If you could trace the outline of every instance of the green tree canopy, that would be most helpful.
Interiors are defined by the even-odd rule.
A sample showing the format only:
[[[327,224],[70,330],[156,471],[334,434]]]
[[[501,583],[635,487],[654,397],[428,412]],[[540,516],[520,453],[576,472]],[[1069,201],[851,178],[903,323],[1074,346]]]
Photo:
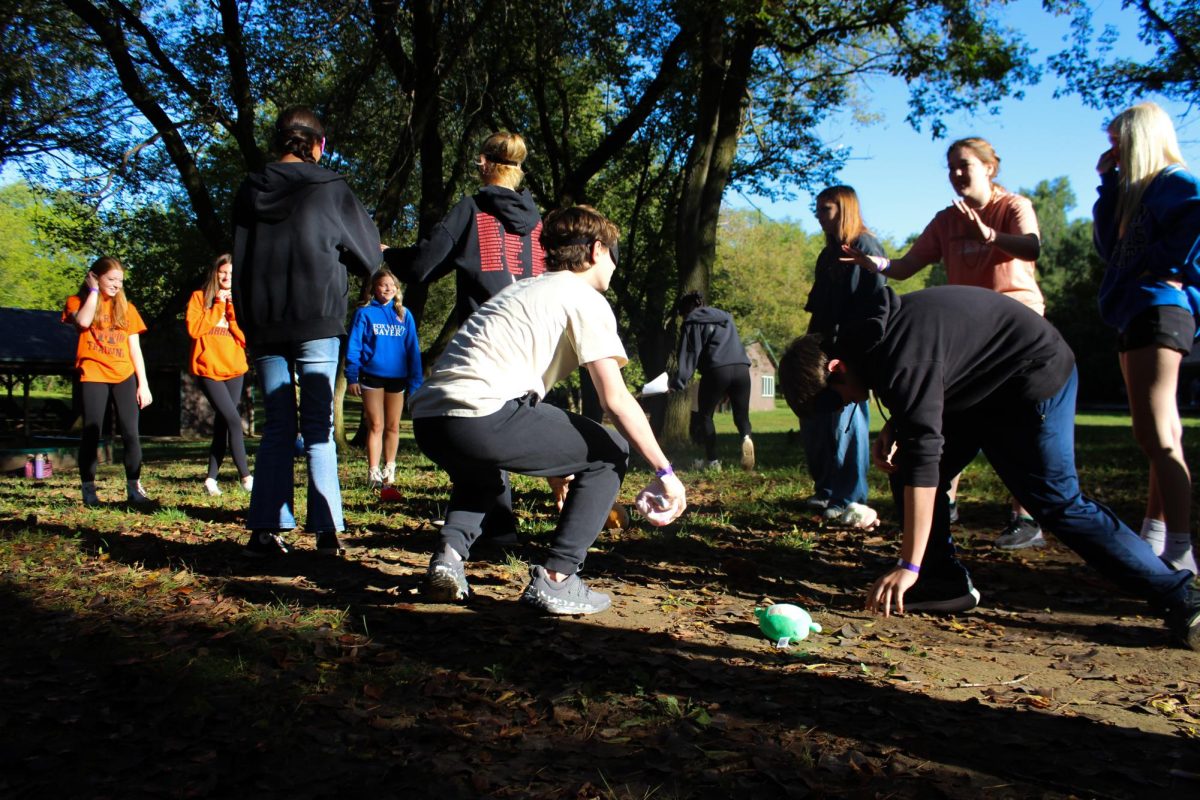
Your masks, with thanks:
[[[1149,92],[1159,93],[1168,98],[1192,104],[1200,103],[1200,13],[1194,0],[1122,0],[1122,8],[1131,10],[1139,19],[1138,39],[1150,48],[1151,54],[1143,59],[1118,56],[1113,52],[1119,31],[1110,24],[1098,33],[1091,20],[1090,4],[1082,0],[1045,0],[1044,4],[1050,12],[1072,16],[1072,39],[1070,47],[1050,58],[1050,65],[1064,80],[1068,90],[1078,93],[1086,103],[1098,108],[1118,108]]]
[[[33,309],[60,309],[65,297],[78,290],[89,261],[85,251],[71,250],[58,245],[47,232],[53,225],[57,211],[55,205],[44,195],[22,181],[0,187],[0,306]]]

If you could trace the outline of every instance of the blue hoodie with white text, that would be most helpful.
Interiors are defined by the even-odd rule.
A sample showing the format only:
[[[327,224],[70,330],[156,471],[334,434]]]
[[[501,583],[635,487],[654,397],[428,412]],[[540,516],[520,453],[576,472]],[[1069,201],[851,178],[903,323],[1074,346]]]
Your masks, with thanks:
[[[409,393],[420,387],[423,382],[423,370],[416,325],[410,311],[403,309],[403,319],[395,311],[393,301],[380,302],[372,297],[370,302],[356,310],[349,336],[345,372],[349,384],[359,383],[362,372],[381,378],[406,378]]]

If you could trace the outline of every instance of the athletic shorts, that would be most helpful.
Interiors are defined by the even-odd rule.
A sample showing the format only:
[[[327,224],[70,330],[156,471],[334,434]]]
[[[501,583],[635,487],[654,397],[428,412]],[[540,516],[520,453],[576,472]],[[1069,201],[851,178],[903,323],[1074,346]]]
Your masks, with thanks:
[[[371,390],[383,389],[387,393],[400,393],[405,391],[407,386],[407,378],[385,378],[361,372],[359,382],[362,389]]]
[[[1138,314],[1118,336],[1117,348],[1119,352],[1126,352],[1153,345],[1178,351],[1186,355],[1191,351],[1196,331],[1196,323],[1191,311],[1175,305],[1161,305],[1148,308]]]

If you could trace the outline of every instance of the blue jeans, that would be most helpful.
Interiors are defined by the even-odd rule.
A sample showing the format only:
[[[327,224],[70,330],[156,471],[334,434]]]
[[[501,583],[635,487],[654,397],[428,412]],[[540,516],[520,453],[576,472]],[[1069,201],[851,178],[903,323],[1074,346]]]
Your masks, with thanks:
[[[263,397],[265,417],[261,442],[255,461],[255,476],[247,522],[251,530],[277,531],[294,529],[294,458],[297,439],[297,408],[296,385],[300,387],[299,408],[299,431],[303,438],[308,468],[308,485],[305,529],[311,533],[343,531],[344,523],[333,431],[333,391],[339,353],[339,339],[332,337],[303,342],[279,344],[254,349],[255,364]]]
[[[817,397],[814,414],[801,422],[802,438],[809,470],[814,482],[816,496],[828,501],[830,507],[843,508],[850,503],[865,503],[868,496],[867,472],[869,463],[869,409],[866,402],[843,404],[841,398],[835,391],[827,389]]]
[[[945,441],[933,525],[921,576],[937,579],[962,568],[956,559],[949,531],[948,484],[982,450],[1007,487],[1048,533],[1052,533],[1123,590],[1149,601],[1156,611],[1169,618],[1188,607],[1191,571],[1170,569],[1142,539],[1105,506],[1081,494],[1075,464],[1074,438],[1077,373],[1073,372],[1063,388],[1048,400],[998,408],[974,409],[947,415],[943,422]]]

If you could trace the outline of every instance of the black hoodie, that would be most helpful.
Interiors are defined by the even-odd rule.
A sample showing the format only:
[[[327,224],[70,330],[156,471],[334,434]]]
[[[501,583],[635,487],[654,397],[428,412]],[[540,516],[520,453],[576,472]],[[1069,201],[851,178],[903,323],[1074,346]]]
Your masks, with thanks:
[[[878,293],[875,310],[860,320],[844,324],[836,340],[826,347],[831,356],[843,359],[888,408],[898,446],[900,474],[906,486],[936,486],[943,443],[943,415],[980,410],[1010,419],[1023,412],[1023,406],[1053,396],[1066,382],[1074,366],[1074,355],[1053,325],[1018,301],[982,287],[942,286],[898,296],[889,286]]]
[[[518,280],[539,275],[544,271],[544,255],[540,243],[541,217],[528,189],[517,192],[500,186],[490,185],[481,188],[476,194],[463,198],[432,231],[426,239],[411,247],[390,249],[384,252],[384,260],[401,281],[408,283],[431,283],[456,269],[456,314],[459,325],[493,295]]]
[[[368,214],[340,174],[307,162],[274,162],[261,173],[250,174],[239,189],[234,208],[233,297],[238,320],[251,346],[306,341],[345,335],[348,287],[347,268],[367,278],[380,261],[379,234]]]
[[[681,390],[685,388],[697,368],[702,372],[712,368],[730,365],[750,365],[750,361],[740,340],[735,323],[727,312],[713,307],[701,306],[688,314],[683,323],[681,332],[677,374],[672,389]]]

